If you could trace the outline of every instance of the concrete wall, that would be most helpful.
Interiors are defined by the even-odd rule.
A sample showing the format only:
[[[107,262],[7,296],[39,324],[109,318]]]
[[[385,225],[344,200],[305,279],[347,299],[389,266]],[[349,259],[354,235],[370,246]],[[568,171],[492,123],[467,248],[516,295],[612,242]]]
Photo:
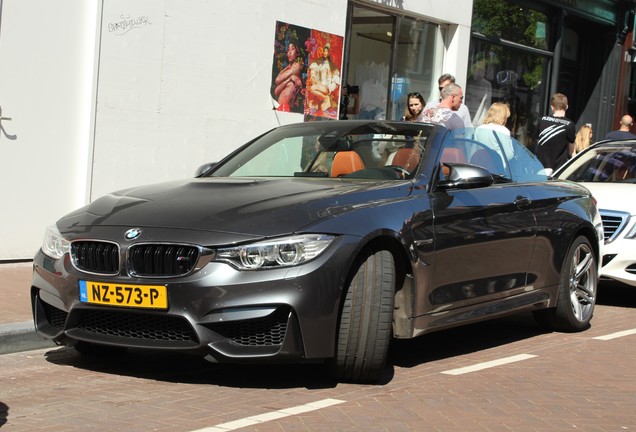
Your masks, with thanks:
[[[0,138],[0,260],[31,258],[41,243],[45,228],[66,212],[85,204],[87,195],[88,143],[92,142],[91,127],[91,114],[93,110],[94,68],[96,56],[95,39],[99,3],[95,0],[0,0],[0,103],[3,119]]]
[[[299,1],[295,0],[245,0],[222,4],[217,1],[191,0],[187,2],[172,0],[105,0],[103,17],[92,192],[93,199],[110,191],[129,186],[192,175],[197,166],[220,158],[251,138],[279,124],[302,121],[302,115],[274,111],[270,94],[274,34],[276,20],[283,21],[344,36],[346,12],[346,0]],[[139,24],[125,32],[117,30],[117,23],[130,19]]]

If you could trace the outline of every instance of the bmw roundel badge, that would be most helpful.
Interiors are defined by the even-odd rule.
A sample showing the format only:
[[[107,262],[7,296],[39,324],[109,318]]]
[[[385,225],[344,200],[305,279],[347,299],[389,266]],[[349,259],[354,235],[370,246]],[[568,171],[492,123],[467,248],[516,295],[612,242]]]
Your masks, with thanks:
[[[133,240],[137,238],[141,235],[142,231],[141,229],[137,228],[134,228],[127,230],[124,236],[126,240]]]

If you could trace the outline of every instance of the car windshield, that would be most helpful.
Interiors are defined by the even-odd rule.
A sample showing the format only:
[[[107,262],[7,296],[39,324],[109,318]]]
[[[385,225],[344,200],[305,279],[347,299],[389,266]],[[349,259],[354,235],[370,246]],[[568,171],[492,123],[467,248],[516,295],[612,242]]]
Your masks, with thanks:
[[[246,177],[318,177],[399,180],[413,177],[418,169],[423,151],[434,128],[430,125],[402,122],[381,122],[369,123],[350,121],[329,122],[325,121],[284,126],[273,130],[258,138],[212,171],[209,176]]]
[[[559,178],[575,181],[584,182],[627,182],[632,183],[636,182],[636,145],[605,145],[601,146],[593,147],[580,155],[574,160],[559,174]]]
[[[428,144],[436,133],[443,137],[442,149],[438,161],[444,163],[460,163],[478,165],[489,170],[497,182],[512,182],[545,181],[547,177],[542,165],[530,151],[508,134],[485,127],[450,130],[429,124],[409,122],[322,121],[288,125],[274,129],[251,142],[222,162],[205,175],[215,177],[302,177],[395,180],[413,179],[420,169]]]

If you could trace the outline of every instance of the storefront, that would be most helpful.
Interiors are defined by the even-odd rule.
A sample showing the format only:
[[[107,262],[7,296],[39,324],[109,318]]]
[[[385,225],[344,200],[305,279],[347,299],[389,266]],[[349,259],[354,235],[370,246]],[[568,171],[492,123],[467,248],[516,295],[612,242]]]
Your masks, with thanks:
[[[340,118],[369,118],[397,120],[401,118],[405,112],[408,92],[418,92],[428,101],[438,98],[438,77],[443,73],[452,73],[462,85],[465,81],[467,50],[469,39],[470,17],[472,13],[472,1],[461,2],[460,7],[448,8],[446,2],[439,2],[432,8],[423,6],[421,2],[412,2],[411,8],[405,7],[404,2],[394,2],[393,7],[386,5],[391,2],[349,1],[345,55],[343,67],[343,85],[348,85],[353,94],[349,102],[349,114],[342,112]],[[354,111],[355,98],[358,98],[359,105]]]
[[[359,93],[359,106],[357,110],[350,110],[354,103],[350,100],[348,117],[400,119],[404,113],[407,93],[420,92],[428,102],[438,97],[437,79],[441,73],[452,73],[464,88],[465,102],[475,126],[479,124],[492,102],[505,102],[510,105],[512,114],[507,125],[517,139],[533,150],[536,142],[535,131],[538,119],[550,111],[549,98],[555,92],[565,93],[570,103],[566,115],[579,125],[592,123],[596,137],[601,137],[614,128],[617,119],[628,110],[628,91],[636,101],[636,86],[629,84],[632,56],[626,59],[627,49],[621,45],[621,38],[631,31],[634,2],[617,0],[474,0],[471,10],[470,39],[465,65],[453,56],[454,50],[448,48],[458,26],[438,16],[434,19],[423,17],[415,11],[386,7],[384,2],[350,1],[343,68],[343,82]],[[631,49],[631,34],[627,45]]]
[[[507,125],[515,137],[533,150],[536,142],[535,129],[538,119],[549,111],[550,95],[556,92],[564,93],[568,98],[569,106],[566,115],[577,123],[577,129],[581,124],[592,123],[596,138],[600,138],[613,128],[615,117],[627,109],[625,91],[621,89],[624,73],[623,49],[617,37],[623,29],[623,19],[633,7],[632,2],[588,0],[561,1],[475,0],[474,5],[466,92],[466,103],[476,124],[492,102],[503,101],[510,105],[512,114]]]

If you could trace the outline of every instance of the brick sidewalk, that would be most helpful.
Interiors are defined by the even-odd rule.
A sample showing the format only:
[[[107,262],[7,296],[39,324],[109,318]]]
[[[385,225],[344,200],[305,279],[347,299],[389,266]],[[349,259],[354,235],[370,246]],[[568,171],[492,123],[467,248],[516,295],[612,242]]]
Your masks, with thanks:
[[[13,323],[31,321],[32,319],[29,291],[31,281],[32,265],[31,261],[23,263],[18,263],[0,264],[0,324]]]

